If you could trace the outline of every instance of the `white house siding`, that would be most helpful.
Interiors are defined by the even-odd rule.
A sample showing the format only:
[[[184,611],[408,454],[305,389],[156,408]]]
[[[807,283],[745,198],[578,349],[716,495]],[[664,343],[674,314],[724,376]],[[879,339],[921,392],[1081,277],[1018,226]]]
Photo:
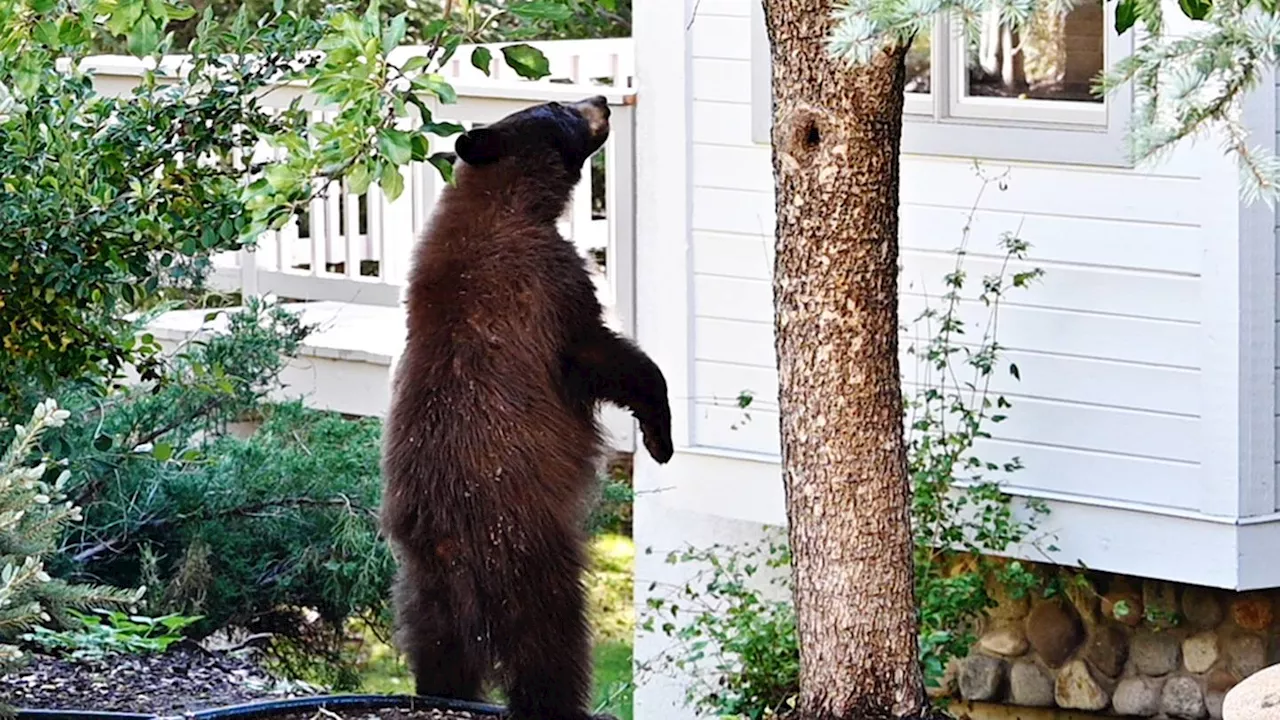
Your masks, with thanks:
[[[1027,468],[1011,478],[1015,493],[1047,499],[1051,514],[1040,528],[1060,550],[1052,559],[1125,574],[1236,589],[1268,587],[1280,582],[1273,549],[1280,541],[1274,471],[1277,361],[1275,215],[1239,206],[1236,168],[1212,140],[1180,149],[1155,168],[1132,170],[987,162],[990,175],[1009,169],[1008,190],[987,189],[974,220],[967,268],[973,279],[994,268],[999,233],[1016,230],[1033,245],[1029,264],[1047,271],[1040,285],[1011,295],[1000,316],[1000,340],[1021,370],[1021,383],[1002,376],[994,387],[1013,401],[1010,418],[982,450],[985,458],[1021,456]],[[663,563],[665,550],[757,539],[765,526],[785,524],[785,500],[780,476],[770,286],[774,215],[769,150],[751,141],[751,0],[637,0],[637,326],[638,340],[665,370],[671,387],[677,455],[661,468],[641,452],[636,457],[637,608],[689,572]],[[902,170],[903,319],[910,319],[938,289],[980,185],[968,160],[907,155]],[[682,720],[693,715],[680,707],[683,682],[646,676],[636,694],[636,718]],[[1252,102],[1249,121],[1266,137],[1276,134],[1276,96],[1261,109]],[[640,632],[635,656],[641,665],[671,645],[667,638]],[[747,388],[756,394],[748,422],[732,400]],[[963,308],[968,318],[982,317],[972,304]],[[1031,547],[1016,552],[1043,560]]]
[[[992,388],[1010,397],[1014,407],[980,452],[989,460],[1020,456],[1027,468],[1008,479],[1015,494],[1048,500],[1053,513],[1042,528],[1061,550],[1053,559],[1128,574],[1232,588],[1265,587],[1280,580],[1266,549],[1280,539],[1276,515],[1276,270],[1273,213],[1241,208],[1237,194],[1238,171],[1215,140],[1182,147],[1153,168],[1129,169],[987,161],[987,175],[1008,171],[1006,190],[989,185],[977,206],[966,265],[973,283],[997,267],[999,234],[1016,230],[1033,245],[1030,262],[1014,268],[1041,267],[1047,275],[1031,290],[1014,291],[1001,310],[999,339],[1021,370],[1021,382],[1002,374]],[[658,490],[637,500],[637,516],[679,510],[774,525],[786,522],[779,469],[770,283],[774,215],[769,150],[751,140],[751,0],[640,0],[637,6],[637,338],[669,375],[677,455],[662,469],[639,457],[637,477]],[[967,158],[904,156],[902,173],[903,319],[909,319],[942,291],[940,284],[981,184]],[[1275,96],[1260,92],[1269,107],[1248,109],[1250,123],[1275,135]],[[745,413],[733,401],[743,389],[756,399]],[[971,321],[985,317],[975,302],[962,308]],[[903,358],[909,386],[918,366]],[[1033,548],[1017,552],[1043,559]]]
[[[1185,153],[1149,172],[988,163],[982,167],[989,176],[1009,170],[1007,191],[989,185],[980,201],[965,266],[976,289],[981,275],[999,268],[999,234],[1016,230],[1033,245],[1028,267],[1042,267],[1047,274],[1037,288],[1012,294],[1001,312],[999,334],[1006,360],[1020,366],[1021,383],[1002,373],[992,385],[1014,403],[1007,422],[992,428],[996,437],[982,452],[993,459],[1019,455],[1028,468],[1011,479],[1020,489],[1193,510],[1200,509],[1200,340],[1203,195],[1198,156]],[[750,0],[723,0],[700,6],[691,27],[692,183],[693,442],[697,446],[776,456],[778,447],[770,278],[774,215],[769,148],[750,141]],[[906,157],[902,173],[903,320],[908,320],[943,292],[942,277],[952,268],[964,221],[982,186],[969,160]],[[747,388],[756,394],[748,422],[732,400]],[[975,322],[987,315],[977,303],[968,304],[964,315]],[[910,383],[915,364],[904,355],[904,370]]]

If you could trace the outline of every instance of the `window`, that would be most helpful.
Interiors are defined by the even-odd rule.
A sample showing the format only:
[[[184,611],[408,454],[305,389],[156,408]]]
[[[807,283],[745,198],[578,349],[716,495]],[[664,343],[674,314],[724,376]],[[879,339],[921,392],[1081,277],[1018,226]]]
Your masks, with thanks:
[[[946,155],[1004,160],[1127,166],[1121,141],[1132,106],[1132,90],[1123,89],[1103,99],[1093,95],[1090,89],[1100,70],[1132,52],[1132,32],[1118,37],[1101,0],[1080,0],[1065,14],[1045,10],[1016,32],[1000,22],[994,11],[981,18],[975,32],[966,38],[960,23],[941,17],[929,37],[917,37],[908,55],[903,151],[912,154]],[[752,74],[753,86],[753,133],[757,142],[768,143],[771,118],[769,47],[760,2],[753,0]]]

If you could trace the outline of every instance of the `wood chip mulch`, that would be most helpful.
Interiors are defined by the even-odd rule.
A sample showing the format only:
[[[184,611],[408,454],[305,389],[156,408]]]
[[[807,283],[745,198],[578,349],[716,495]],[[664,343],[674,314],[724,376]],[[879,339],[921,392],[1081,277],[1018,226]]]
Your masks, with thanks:
[[[0,676],[0,699],[19,709],[66,709],[163,714],[167,715],[258,700],[314,696],[319,692],[306,686],[282,684],[245,656],[183,648],[161,654],[112,656],[102,660],[74,662],[45,655],[33,654],[25,668]]]

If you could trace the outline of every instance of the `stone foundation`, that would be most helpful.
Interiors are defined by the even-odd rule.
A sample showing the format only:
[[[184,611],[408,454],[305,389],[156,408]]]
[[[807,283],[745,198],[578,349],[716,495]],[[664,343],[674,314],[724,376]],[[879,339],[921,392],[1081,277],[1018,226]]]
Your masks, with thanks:
[[[1224,694],[1244,678],[1277,661],[1280,650],[1280,590],[1245,594],[1091,572],[1086,583],[1069,583],[1068,597],[1016,599],[993,587],[991,593],[998,603],[983,619],[975,634],[979,639],[966,658],[952,662],[939,694],[969,701],[1139,717],[1178,718],[1188,720],[1221,719]]]

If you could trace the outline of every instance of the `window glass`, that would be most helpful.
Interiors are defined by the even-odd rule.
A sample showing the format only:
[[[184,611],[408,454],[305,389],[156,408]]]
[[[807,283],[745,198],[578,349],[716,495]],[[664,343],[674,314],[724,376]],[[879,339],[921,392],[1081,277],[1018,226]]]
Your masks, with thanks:
[[[911,93],[928,94],[931,90],[931,36],[927,33],[920,33],[914,39],[905,61],[906,65],[906,92]]]
[[[981,19],[976,37],[971,37],[967,49],[967,95],[974,97],[997,97],[1101,103],[1102,99],[1092,93],[1090,88],[1104,65],[1104,11],[1100,1],[1083,0],[1065,13],[1045,6],[1018,32],[1000,23],[996,9],[988,10]]]

